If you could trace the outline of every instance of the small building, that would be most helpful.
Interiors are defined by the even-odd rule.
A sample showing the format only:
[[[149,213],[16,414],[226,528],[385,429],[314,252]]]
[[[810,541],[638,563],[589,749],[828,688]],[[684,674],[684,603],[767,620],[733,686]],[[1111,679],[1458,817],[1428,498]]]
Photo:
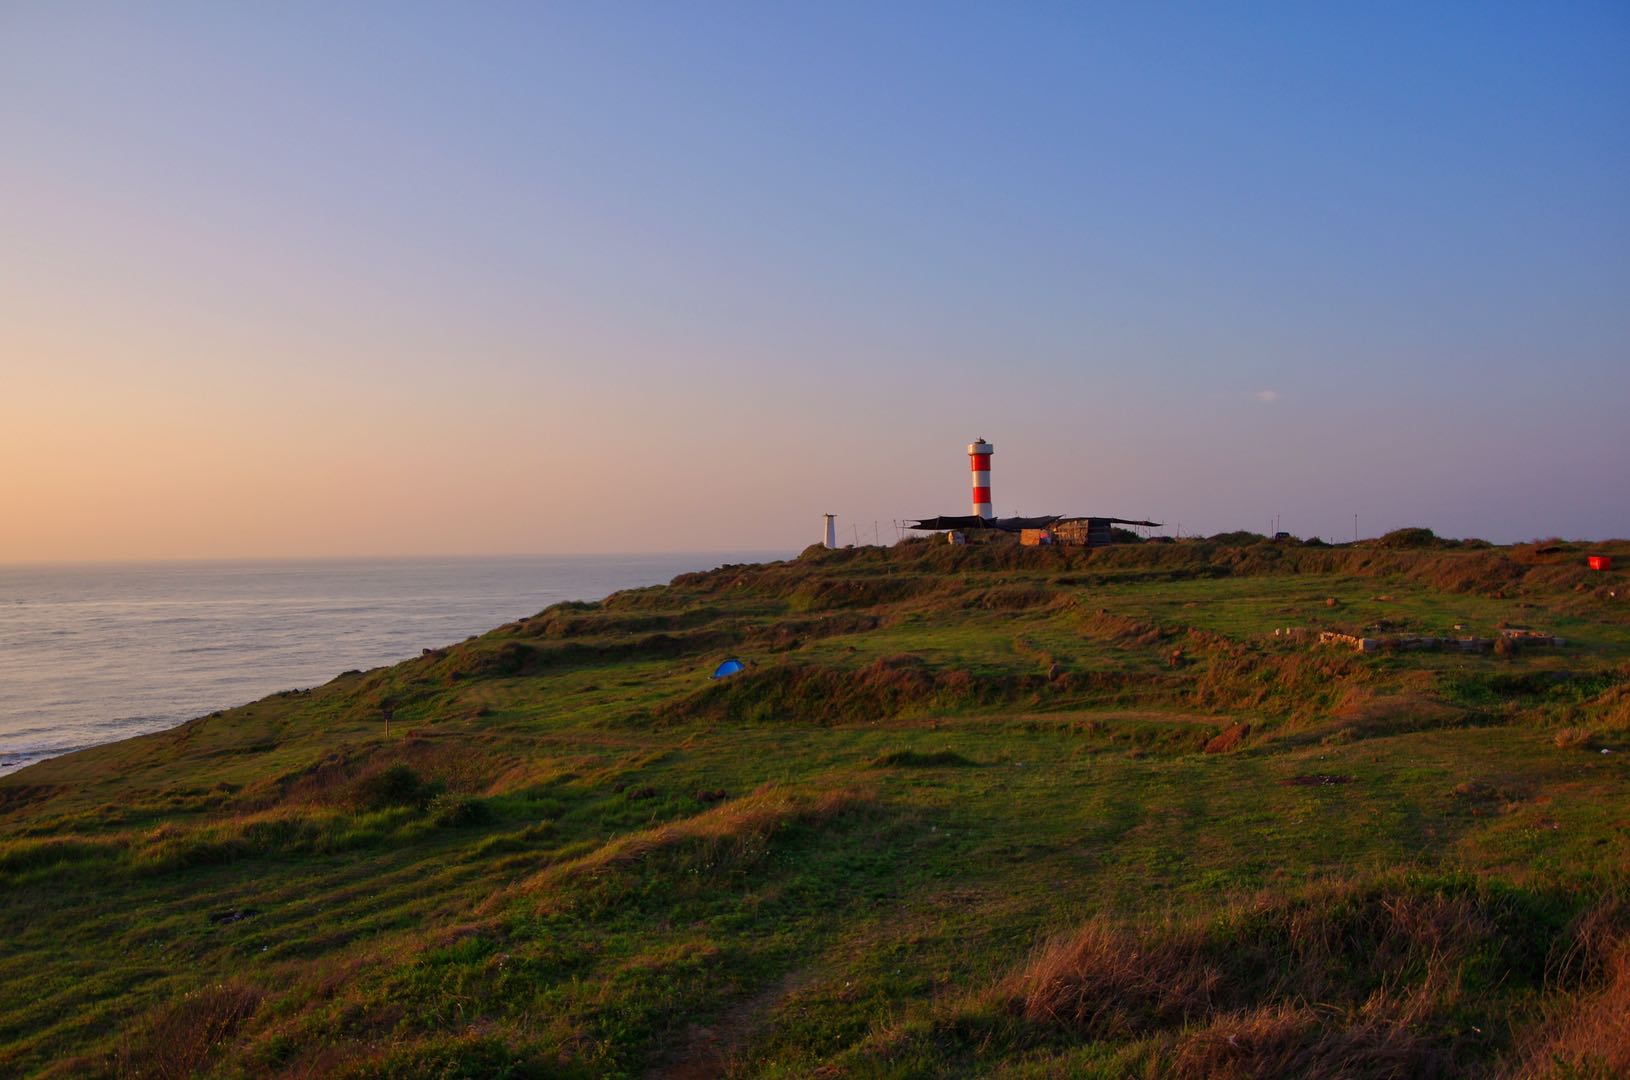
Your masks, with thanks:
[[[1109,517],[1074,517],[1050,516],[1027,518],[984,518],[976,516],[943,516],[918,520],[908,526],[914,529],[959,534],[969,543],[1015,538],[1024,546],[1074,546],[1099,547],[1114,544],[1114,526],[1161,527],[1160,523]]]
[[[1094,547],[1107,546],[1113,543],[1113,526],[1119,519],[1089,517],[1062,520],[1052,527],[1052,532],[1061,545]]]

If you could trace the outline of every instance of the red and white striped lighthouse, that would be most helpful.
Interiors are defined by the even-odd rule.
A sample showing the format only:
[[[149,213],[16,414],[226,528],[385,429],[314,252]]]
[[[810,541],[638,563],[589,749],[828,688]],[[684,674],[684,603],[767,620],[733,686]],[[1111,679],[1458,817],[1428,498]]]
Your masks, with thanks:
[[[994,449],[993,445],[980,438],[974,443],[968,445],[968,450],[972,480],[972,502],[974,515],[984,518],[993,518],[990,482],[990,459]]]

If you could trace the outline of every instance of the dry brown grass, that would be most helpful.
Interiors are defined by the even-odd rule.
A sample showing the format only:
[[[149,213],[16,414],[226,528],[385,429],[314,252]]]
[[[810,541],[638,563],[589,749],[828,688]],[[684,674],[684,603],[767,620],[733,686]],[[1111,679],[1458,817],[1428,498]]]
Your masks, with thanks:
[[[1230,726],[1206,742],[1203,749],[1206,754],[1226,753],[1237,749],[1250,734],[1252,726],[1246,722]]]
[[[1317,1077],[1387,1080],[1463,1074],[1469,1048],[1487,1036],[1467,1028],[1461,1011],[1476,1003],[1460,989],[1468,962],[1483,966],[1500,953],[1502,900],[1498,896],[1419,890],[1394,882],[1339,884],[1293,902],[1267,896],[1209,918],[1138,931],[1099,918],[1039,948],[1025,966],[977,1000],[1001,1006],[1024,1025],[1090,1040],[1136,1040],[1156,1037],[1171,1073],[1182,1078]],[[1589,909],[1558,939],[1549,966],[1552,1004],[1519,1038],[1505,1073],[1514,1077],[1616,1077],[1630,1074],[1630,905],[1612,898]]]
[[[1157,643],[1164,637],[1171,636],[1175,631],[1167,631],[1150,622],[1101,610],[1082,620],[1081,629],[1086,636],[1097,639],[1147,647]]]
[[[1049,942],[1001,991],[1030,1023],[1070,1028],[1094,1038],[1130,1038],[1160,1028],[1183,1024],[1208,1012],[1221,976],[1198,955],[1189,941],[1177,939],[1144,941],[1103,921],[1094,920],[1071,935]]]
[[[214,1055],[223,1048],[242,1024],[259,1008],[264,992],[236,981],[205,987],[155,1011],[128,1032],[118,1051],[116,1074],[134,1080],[183,1080],[200,1072]]]
[[[1345,1015],[1323,1014],[1311,1007],[1284,1002],[1217,1017],[1205,1027],[1182,1036],[1173,1055],[1173,1072],[1186,1080],[1245,1080],[1266,1077],[1405,1079],[1444,1076],[1452,1070],[1443,1049],[1413,1032],[1409,1021],[1417,1008],[1409,998],[1400,1000],[1381,993]]]
[[[1622,731],[1630,729],[1630,669],[1621,667],[1615,672],[1618,682],[1583,705],[1583,711],[1600,729],[1610,731]]]
[[[1336,703],[1352,693],[1354,688],[1374,678],[1373,669],[1346,655],[1323,652],[1276,652],[1245,644],[1233,643],[1214,648],[1188,693],[1188,704],[1217,711],[1282,710],[1298,721],[1327,716]]]
[[[1594,741],[1595,737],[1594,733],[1588,729],[1580,727],[1569,727],[1557,731],[1553,738],[1554,745],[1560,749],[1588,749]]]
[[[1365,690],[1355,693],[1349,693],[1332,714],[1340,724],[1351,729],[1355,736],[1370,737],[1455,726],[1465,721],[1467,712],[1446,703],[1431,692],[1418,690],[1378,695]]]
[[[1564,1076],[1579,1078],[1630,1076],[1630,903],[1622,896],[1610,896],[1584,912],[1573,926],[1566,949],[1552,961],[1552,981],[1566,990],[1560,1001],[1552,1005],[1544,1022],[1538,1025],[1522,1040],[1511,1076],[1525,1078]]]
[[[1464,966],[1498,936],[1495,898],[1428,890],[1393,881],[1340,883],[1293,900],[1267,895],[1207,917],[1145,929],[1123,927],[1101,918],[1042,946],[1023,967],[980,998],[1036,1030],[1092,1040],[1162,1039],[1176,1075],[1187,1077],[1293,1076],[1383,1078],[1444,1075],[1454,1071],[1459,1037],[1448,1022],[1461,1003],[1460,978]]]

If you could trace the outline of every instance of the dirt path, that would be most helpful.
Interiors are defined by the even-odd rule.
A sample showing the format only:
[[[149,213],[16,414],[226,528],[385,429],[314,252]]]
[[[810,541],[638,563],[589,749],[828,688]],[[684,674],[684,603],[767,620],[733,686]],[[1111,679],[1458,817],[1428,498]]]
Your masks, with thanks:
[[[711,1027],[693,1026],[687,1034],[685,1044],[667,1064],[656,1067],[647,1074],[648,1080],[714,1080],[725,1075],[734,1056],[763,1025],[772,1010],[779,1004],[815,980],[816,974],[813,969],[798,969],[788,973],[756,994],[728,1008]]]

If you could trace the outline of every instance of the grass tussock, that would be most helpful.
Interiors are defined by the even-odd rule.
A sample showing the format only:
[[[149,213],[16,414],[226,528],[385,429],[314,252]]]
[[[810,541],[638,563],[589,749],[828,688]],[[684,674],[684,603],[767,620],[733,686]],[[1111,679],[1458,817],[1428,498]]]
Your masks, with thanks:
[[[1553,737],[1553,744],[1560,749],[1591,749],[1597,736],[1590,730],[1582,727],[1568,727],[1557,731]]]
[[[1448,704],[1432,693],[1423,691],[1403,691],[1378,695],[1363,687],[1351,687],[1332,713],[1333,719],[1353,737],[1367,738],[1456,726],[1467,722],[1468,711]]]
[[[15,883],[37,874],[46,874],[67,868],[102,863],[117,859],[126,848],[121,837],[88,837],[27,837],[0,843],[0,883]]]
[[[1101,610],[1082,620],[1082,632],[1089,637],[1125,644],[1147,647],[1155,645],[1171,634],[1152,622]]]
[[[227,864],[246,858],[344,852],[381,844],[398,832],[417,811],[399,807],[363,814],[323,811],[277,810],[207,822],[189,827],[166,823],[133,838],[123,854],[123,866],[139,875],[162,875],[197,867]]]
[[[564,884],[604,878],[630,872],[644,865],[659,863],[669,875],[685,868],[703,869],[712,874],[743,868],[762,860],[777,835],[789,829],[820,824],[869,804],[869,798],[855,789],[804,791],[767,783],[743,798],[723,802],[691,817],[624,835],[576,859],[543,869],[521,885],[522,893],[545,892]]]
[[[1305,720],[1326,716],[1356,688],[1374,678],[1371,669],[1344,655],[1325,652],[1276,652],[1243,643],[1220,647],[1205,658],[1188,691],[1189,703],[1204,709],[1227,712],[1252,710],[1278,712],[1294,719]]]
[[[734,635],[720,628],[705,627],[696,629],[590,639],[574,639],[541,643],[513,638],[505,640],[490,637],[432,652],[422,659],[424,678],[448,686],[464,681],[537,675],[557,671],[634,660],[673,658],[704,653],[733,645]]]
[[[1630,731],[1630,670],[1622,668],[1613,673],[1613,682],[1599,693],[1580,704],[1577,715],[1588,720],[1600,730],[1616,732]]]
[[[1132,1038],[1162,1027],[1179,1026],[1211,1009],[1221,974],[1185,941],[1173,939],[1146,941],[1106,921],[1093,920],[1072,934],[1049,942],[1000,992],[1030,1024],[1069,1029],[1091,1040]]]
[[[1618,1077],[1630,1075],[1630,905],[1616,896],[1591,907],[1580,917],[1564,953],[1555,966],[1555,980],[1576,990],[1551,1007],[1545,1023],[1536,1025],[1525,1038],[1518,1064],[1511,1072],[1516,1076]]]
[[[240,1026],[258,1010],[264,995],[260,989],[238,982],[228,982],[200,988],[159,1009],[137,1024],[123,1039],[117,1055],[115,1074],[133,1080],[185,1080],[204,1071],[209,1062],[225,1048]]]
[[[1450,1075],[1448,1054],[1429,1037],[1418,1033],[1412,1025],[1427,995],[1417,994],[1400,999],[1381,991],[1358,1008],[1342,1016],[1339,1024],[1310,1006],[1282,1002],[1243,1012],[1216,1017],[1203,1027],[1181,1036],[1172,1056],[1172,1073],[1184,1080],[1252,1080],[1263,1077],[1332,1077],[1401,1080]]]
[[[980,1032],[979,1015],[1000,1017],[977,1038],[1022,1046],[1152,1042],[1176,1074],[1185,1077],[1294,1075],[1375,1078],[1454,1075],[1512,1049],[1503,1043],[1514,1019],[1544,1024],[1539,1016],[1512,1016],[1509,997],[1562,990],[1568,1008],[1526,1052],[1535,1061],[1548,1054],[1580,1062],[1604,1056],[1614,1062],[1630,975],[1620,907],[1605,915],[1570,916],[1583,901],[1571,894],[1496,887],[1474,880],[1394,877],[1328,886],[1293,897],[1266,894],[1207,916],[1147,927],[1098,917],[1040,946],[1023,965],[983,994],[957,1005],[940,1032]]]
[[[275,809],[326,809],[365,812],[401,806],[421,809],[443,791],[470,793],[484,791],[507,769],[513,767],[513,759],[494,758],[482,746],[411,730],[404,738],[357,746],[348,744],[302,767],[260,779],[237,792],[230,805],[241,814]]]

